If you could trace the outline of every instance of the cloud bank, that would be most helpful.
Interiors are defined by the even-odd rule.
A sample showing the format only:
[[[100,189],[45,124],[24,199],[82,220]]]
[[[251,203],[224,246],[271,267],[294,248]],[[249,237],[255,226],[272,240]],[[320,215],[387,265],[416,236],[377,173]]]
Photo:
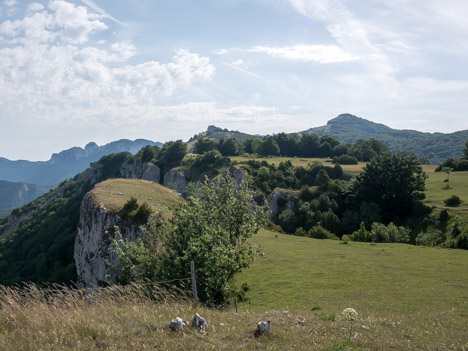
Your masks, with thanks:
[[[0,51],[0,108],[4,111],[4,115],[12,118],[20,116],[31,118],[62,119],[65,115],[69,118],[86,119],[86,115],[96,115],[95,110],[118,119],[120,115],[119,109],[137,104],[141,107],[150,107],[156,105],[161,98],[173,96],[199,82],[210,80],[215,70],[208,57],[202,57],[185,49],[177,49],[170,63],[151,62],[131,63],[138,53],[134,45],[130,41],[107,43],[97,37],[110,28],[103,20],[108,16],[91,12],[87,6],[78,6],[62,0],[49,1],[47,8],[37,3],[32,3],[28,7],[23,19],[7,20],[0,24],[0,39],[4,44]]]

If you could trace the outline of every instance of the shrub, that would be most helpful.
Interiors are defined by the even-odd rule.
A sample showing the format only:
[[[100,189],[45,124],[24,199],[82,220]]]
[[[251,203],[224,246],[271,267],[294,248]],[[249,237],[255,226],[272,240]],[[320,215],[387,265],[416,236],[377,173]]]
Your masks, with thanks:
[[[352,241],[355,241],[368,242],[372,241],[372,237],[369,232],[369,231],[366,230],[364,222],[361,222],[360,227],[360,229],[352,233],[352,234],[350,237]]]
[[[439,217],[439,221],[442,222],[446,222],[449,218],[449,214],[447,210],[445,209],[443,209],[440,213]]]
[[[460,205],[461,204],[461,200],[458,196],[454,195],[452,195],[452,196],[444,200],[445,205],[448,206],[455,207]]]
[[[296,229],[295,235],[298,236],[307,236],[307,232],[301,227],[300,227]]]
[[[340,155],[342,156],[335,157],[333,158],[333,162],[334,164],[347,165],[356,165],[358,164],[358,160],[356,157],[348,155]]]
[[[339,238],[318,224],[317,226],[312,227],[308,232],[308,236],[312,238],[319,239],[329,239],[338,240]]]
[[[234,274],[249,266],[253,259],[254,251],[249,242],[250,237],[258,231],[265,221],[265,213],[263,208],[255,204],[253,197],[245,182],[238,184],[231,176],[226,176],[221,179],[210,181],[206,179],[202,185],[188,187],[188,201],[177,208],[171,221],[147,225],[142,240],[133,245],[120,241],[114,241],[115,249],[123,265],[122,271],[131,273],[129,280],[133,281],[142,278],[160,281],[173,280],[178,288],[191,288],[178,281],[187,279],[190,275],[191,261],[194,261],[197,278],[198,293],[201,301],[209,306],[225,304],[235,291],[230,285]],[[133,272],[139,273],[133,277]],[[152,272],[150,277],[148,272]]]
[[[412,215],[417,216],[425,216],[431,213],[432,210],[431,207],[426,205],[419,201],[418,201],[414,203],[412,207]]]

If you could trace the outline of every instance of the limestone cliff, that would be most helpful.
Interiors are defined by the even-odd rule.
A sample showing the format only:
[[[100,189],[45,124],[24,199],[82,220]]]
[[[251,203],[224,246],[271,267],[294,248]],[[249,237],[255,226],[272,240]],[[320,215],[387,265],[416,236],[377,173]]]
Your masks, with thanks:
[[[83,287],[92,287],[103,286],[109,283],[115,277],[106,264],[106,260],[112,264],[118,264],[118,259],[115,253],[110,250],[110,246],[118,228],[124,239],[133,241],[142,235],[138,225],[122,219],[118,215],[107,209],[104,205],[100,205],[96,203],[92,195],[89,192],[83,199],[80,210],[80,218],[78,226],[78,233],[75,240],[74,251],[74,257],[77,269],[78,279],[78,286]]]
[[[151,162],[144,163],[133,158],[123,164],[120,169],[120,175],[125,178],[141,179],[146,180],[152,181],[156,183],[160,183],[161,172],[159,167]]]
[[[298,191],[289,190],[287,189],[276,188],[270,196],[269,203],[269,207],[270,211],[269,218],[271,220],[277,215],[283,211],[288,209],[293,210],[297,207],[301,205],[303,201],[299,199]]]
[[[187,184],[187,180],[184,174],[180,171],[175,169],[171,169],[165,174],[164,179],[164,186],[176,191],[176,192],[185,196]]]

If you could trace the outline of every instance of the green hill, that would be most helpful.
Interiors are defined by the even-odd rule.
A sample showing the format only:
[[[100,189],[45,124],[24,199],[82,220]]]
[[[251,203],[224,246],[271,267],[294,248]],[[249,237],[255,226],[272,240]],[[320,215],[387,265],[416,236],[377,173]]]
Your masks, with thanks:
[[[460,131],[448,134],[440,133],[427,133],[411,130],[401,130],[393,129],[387,126],[369,121],[350,114],[343,114],[331,120],[324,126],[313,128],[300,132],[302,134],[330,135],[336,138],[341,142],[352,143],[359,139],[367,139],[374,138],[382,141],[392,152],[401,151],[407,151],[414,152],[419,158],[426,158],[433,163],[437,164],[449,157],[459,157],[464,143],[468,140],[468,130]]]
[[[259,135],[253,135],[237,131],[231,131],[227,129],[223,129],[212,125],[210,125],[205,132],[202,132],[195,135],[187,141],[189,148],[193,146],[196,141],[202,138],[212,139],[218,142],[222,139],[236,138],[241,144],[248,139]]]

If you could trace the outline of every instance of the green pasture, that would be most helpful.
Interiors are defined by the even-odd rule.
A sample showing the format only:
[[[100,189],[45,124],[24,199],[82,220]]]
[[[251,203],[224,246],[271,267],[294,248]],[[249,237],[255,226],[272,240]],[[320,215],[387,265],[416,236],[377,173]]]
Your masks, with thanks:
[[[448,343],[455,339],[459,345],[468,345],[468,251],[414,246],[403,244],[376,244],[352,242],[346,245],[339,241],[315,239],[278,234],[262,230],[253,238],[253,243],[260,245],[262,254],[258,255],[251,267],[237,276],[237,284],[247,283],[250,289],[247,293],[253,311],[273,310],[301,311],[329,318],[349,307],[356,309],[363,318],[379,318],[382,323],[394,324],[413,341],[419,343]],[[250,308],[245,301],[241,306],[244,311]]]

